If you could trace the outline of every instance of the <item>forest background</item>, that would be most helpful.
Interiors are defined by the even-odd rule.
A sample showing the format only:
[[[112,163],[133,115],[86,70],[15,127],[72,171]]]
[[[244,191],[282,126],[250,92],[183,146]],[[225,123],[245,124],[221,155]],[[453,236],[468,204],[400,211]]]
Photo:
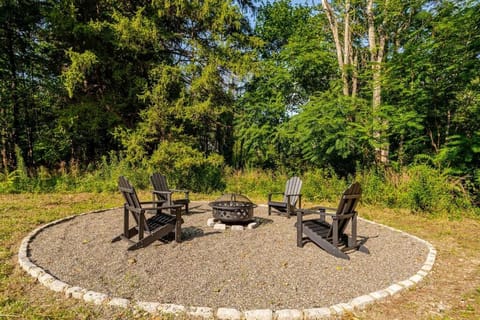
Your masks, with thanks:
[[[0,166],[0,192],[114,191],[118,175],[125,175],[140,188],[147,187],[149,173],[160,172],[166,174],[171,185],[203,193],[231,191],[260,195],[281,187],[288,175],[299,174],[304,181],[304,194],[307,201],[333,200],[353,180],[361,181],[364,190],[363,203],[457,216],[478,213],[480,178],[480,1],[373,0],[315,1],[303,5],[285,0],[263,3],[253,1],[195,0],[112,1],[108,0],[1,0],[0,5]]]

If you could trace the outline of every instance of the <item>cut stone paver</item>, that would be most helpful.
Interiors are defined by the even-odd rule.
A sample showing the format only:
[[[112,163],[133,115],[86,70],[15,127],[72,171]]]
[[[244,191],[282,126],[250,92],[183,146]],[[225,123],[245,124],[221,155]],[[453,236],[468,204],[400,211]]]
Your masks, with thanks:
[[[160,303],[156,302],[148,302],[138,301],[137,303],[136,301],[135,308],[136,308],[140,310],[148,312],[153,314],[157,313]]]
[[[386,298],[390,296],[389,292],[388,292],[385,290],[381,290],[374,292],[370,293],[370,297],[371,296],[376,300],[380,300]]]
[[[273,311],[269,309],[261,309],[257,310],[251,310],[245,311],[244,315],[246,320],[273,320]]]
[[[350,304],[344,303],[340,303],[330,307],[330,308],[332,311],[332,313],[334,313],[338,315],[342,315],[345,311],[351,311],[353,310],[353,306]]]
[[[365,295],[352,299],[349,304],[355,308],[362,309],[369,304],[373,303],[375,300],[372,296],[368,295]]]
[[[394,295],[398,293],[404,289],[403,287],[397,284],[394,284],[385,289],[388,293],[393,296]]]
[[[277,320],[302,320],[303,318],[303,312],[297,309],[284,309],[282,310],[278,310],[274,312],[274,319]]]
[[[121,298],[112,298],[108,303],[108,305],[118,307],[124,308],[128,308],[130,304],[130,300],[129,299]]]
[[[218,230],[226,230],[226,225],[221,223],[215,223],[213,227],[213,229]]]
[[[158,307],[158,311],[162,313],[169,314],[179,314],[184,313],[186,312],[186,308],[182,305],[172,304],[160,304]]]
[[[66,283],[65,282],[58,280],[54,280],[54,281],[50,283],[48,287],[52,290],[56,292],[61,292],[65,291],[68,287],[71,287]]]
[[[409,280],[415,283],[419,283],[423,278],[423,277],[417,274],[409,278]]]
[[[44,285],[48,287],[50,283],[57,279],[54,278],[54,277],[47,273],[44,273],[38,277],[38,281]]]
[[[191,307],[187,308],[187,315],[192,317],[206,319],[213,319],[213,309],[208,307]]]
[[[410,280],[406,279],[408,280],[400,281],[398,284],[408,289],[409,288],[413,287],[416,284]]]
[[[311,320],[326,319],[333,315],[332,314],[331,310],[329,308],[323,307],[325,308],[315,308],[305,309],[303,310],[304,318],[306,320]]]
[[[93,303],[99,305],[103,303],[108,299],[108,295],[102,293],[91,291],[87,291],[83,296],[84,301]]]
[[[231,308],[218,308],[216,314],[217,319],[222,320],[240,320],[242,317],[242,312],[239,311],[239,310]]]
[[[83,299],[83,297],[87,291],[86,289],[76,286],[72,287],[70,287],[66,289],[65,294],[67,297],[71,297],[77,299]]]

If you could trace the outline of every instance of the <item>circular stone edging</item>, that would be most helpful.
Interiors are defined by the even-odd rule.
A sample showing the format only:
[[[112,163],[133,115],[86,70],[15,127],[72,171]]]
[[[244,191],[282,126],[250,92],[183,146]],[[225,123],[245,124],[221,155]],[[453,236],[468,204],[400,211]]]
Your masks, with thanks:
[[[346,312],[350,312],[356,309],[362,309],[375,302],[397,294],[418,284],[432,270],[436,257],[437,252],[431,243],[418,237],[388,226],[362,218],[363,221],[384,227],[392,231],[406,235],[426,245],[429,250],[427,257],[421,269],[414,275],[407,279],[393,284],[386,288],[354,298],[346,303],[339,303],[328,307],[299,309],[283,309],[279,310],[263,309],[241,311],[233,308],[221,308],[215,309],[207,307],[188,307],[181,305],[155,302],[135,301],[119,297],[112,297],[106,294],[93,291],[66,283],[56,278],[30,260],[28,253],[30,244],[38,233],[45,229],[55,225],[84,215],[104,212],[119,208],[112,208],[93,211],[67,217],[46,224],[37,228],[31,232],[22,240],[18,254],[18,262],[25,271],[42,284],[55,292],[64,293],[67,298],[83,299],[84,301],[98,305],[105,304],[116,307],[131,308],[155,314],[165,314],[173,316],[184,315],[206,319],[237,320],[243,319],[248,320],[252,319],[267,320],[300,320],[323,319],[341,315]]]

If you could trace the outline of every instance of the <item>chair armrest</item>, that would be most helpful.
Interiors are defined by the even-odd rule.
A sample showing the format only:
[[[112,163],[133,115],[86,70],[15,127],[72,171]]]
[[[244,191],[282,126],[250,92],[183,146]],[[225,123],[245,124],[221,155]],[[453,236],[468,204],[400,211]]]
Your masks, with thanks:
[[[327,207],[320,206],[316,206],[310,209],[313,210],[323,211],[327,214],[330,215],[332,214],[326,211],[335,212],[337,211],[337,208]]]
[[[298,208],[294,210],[294,211],[296,215],[302,215],[318,214],[319,212],[318,210],[303,208]]]
[[[327,209],[331,209],[333,208],[329,208],[317,206],[315,207],[314,207],[306,209],[302,208],[296,209],[295,210],[296,213],[302,215],[314,214],[318,214],[320,215],[320,219],[323,221],[325,220],[325,216],[327,215],[331,216],[335,216],[335,214],[327,213],[326,211]]]
[[[164,200],[154,200],[150,201],[140,202],[141,205],[159,205],[164,203],[166,201]]]
[[[303,194],[286,194],[285,196],[287,197],[289,203],[290,201],[290,197],[299,197],[299,201],[301,199],[302,195]]]
[[[350,219],[352,217],[357,215],[357,214],[356,210],[355,212],[347,214],[337,215],[333,214],[329,215],[335,220],[341,220]]]
[[[142,207],[142,210],[145,211],[155,211],[160,212],[166,209],[176,209],[180,208],[184,205],[175,204],[173,205],[162,206],[154,207]],[[163,200],[162,204],[164,202]],[[175,210],[176,213],[177,210]],[[180,209],[179,211],[181,211]]]
[[[153,195],[154,194],[167,195],[172,194],[172,192],[170,191],[164,191],[152,190]]]
[[[272,192],[268,194],[268,201],[270,202],[272,198],[273,195],[280,195],[278,194],[284,195],[284,192]]]

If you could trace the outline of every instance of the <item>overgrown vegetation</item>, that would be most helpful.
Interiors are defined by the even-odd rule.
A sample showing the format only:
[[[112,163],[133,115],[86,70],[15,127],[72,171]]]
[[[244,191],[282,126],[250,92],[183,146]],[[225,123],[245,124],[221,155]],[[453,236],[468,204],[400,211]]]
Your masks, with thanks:
[[[269,192],[282,192],[289,174],[276,171],[251,169],[242,171],[234,170],[222,166],[222,160],[216,157],[206,159],[189,148],[184,151],[176,145],[170,150],[162,150],[152,157],[152,163],[144,161],[142,166],[133,166],[126,160],[113,154],[108,157],[103,157],[97,168],[88,172],[75,170],[76,166],[70,166],[59,173],[51,174],[45,169],[39,170],[38,175],[32,178],[25,173],[26,169],[20,168],[6,176],[0,177],[0,193],[32,192],[37,193],[60,192],[116,192],[118,177],[122,175],[127,176],[138,189],[150,189],[148,176],[157,170],[166,174],[170,185],[177,188],[186,188],[198,193],[238,192],[257,199],[265,199]],[[339,194],[353,181],[359,181],[363,189],[362,203],[369,205],[391,208],[407,209],[415,213],[425,213],[437,215],[445,215],[451,218],[480,214],[469,192],[464,188],[464,184],[441,169],[427,164],[416,164],[398,169],[364,169],[346,177],[339,176],[334,169],[313,169],[304,172],[300,175],[304,183],[302,191],[304,201],[308,203],[333,202],[337,200]]]
[[[480,171],[480,33],[479,2],[443,0],[376,1],[320,1],[299,6],[288,0],[270,2],[209,0],[203,1],[172,0],[136,1],[7,1],[0,5],[0,92],[0,192],[64,190],[112,190],[119,174],[129,175],[136,185],[144,188],[147,174],[162,170],[177,187],[188,187],[198,192],[224,190],[232,170],[277,172],[301,175],[314,181],[322,181],[324,175],[343,182],[363,178],[368,192],[365,201],[420,211],[450,210],[449,205],[462,211],[469,201],[476,205],[479,201]],[[311,199],[324,197],[324,189],[317,183],[318,190],[307,190]]]

